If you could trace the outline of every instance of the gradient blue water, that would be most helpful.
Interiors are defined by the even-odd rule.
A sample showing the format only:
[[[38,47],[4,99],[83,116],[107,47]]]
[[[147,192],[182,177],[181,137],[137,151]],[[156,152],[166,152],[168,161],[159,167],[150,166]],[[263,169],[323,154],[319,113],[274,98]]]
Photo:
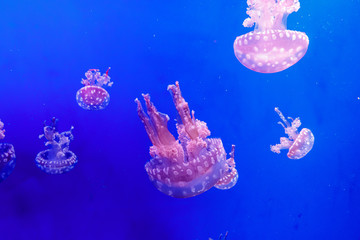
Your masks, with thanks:
[[[360,239],[360,150],[359,146],[360,90],[359,76],[360,36],[357,23],[360,16],[360,0],[336,1],[301,1],[301,10],[288,18],[288,28],[306,32],[311,40],[308,52],[301,61],[286,71],[271,75],[255,73],[243,67],[235,58],[232,47],[235,37],[250,30],[242,27],[246,5],[245,0],[216,1],[212,0],[190,1],[128,1],[122,0],[84,1],[39,1],[13,0],[0,3],[0,68],[1,72],[0,93],[0,118],[4,121],[7,135],[5,139],[16,147],[17,166],[8,179],[0,184],[0,239],[162,239],[181,240],[214,238],[229,230],[228,240],[323,239]],[[213,189],[199,196],[189,199],[174,199],[162,194],[152,186],[144,169],[144,164],[149,158],[148,150],[150,142],[136,113],[134,99],[148,92],[159,110],[171,115],[170,130],[175,131],[176,112],[166,86],[179,80],[183,94],[198,118],[207,122],[213,137],[221,137],[228,152],[232,144],[236,144],[236,159],[240,179],[235,187],[227,191]],[[69,147],[79,157],[79,164],[69,173],[55,177],[42,173],[34,164],[35,155],[44,148],[43,142],[37,138],[41,134],[43,121],[55,116],[59,119],[59,130],[67,130],[73,124],[75,139]],[[301,117],[304,127],[311,129],[315,136],[315,147],[306,157],[297,161],[289,160],[285,153],[278,155],[270,152],[269,145],[277,143],[284,132],[276,123],[279,119],[274,110],[275,105],[279,107],[286,116]],[[75,100],[75,93],[81,86],[80,81],[87,68],[99,68],[103,72],[109,67],[114,86],[109,90],[111,97],[110,105],[105,111],[91,112],[80,109]]]

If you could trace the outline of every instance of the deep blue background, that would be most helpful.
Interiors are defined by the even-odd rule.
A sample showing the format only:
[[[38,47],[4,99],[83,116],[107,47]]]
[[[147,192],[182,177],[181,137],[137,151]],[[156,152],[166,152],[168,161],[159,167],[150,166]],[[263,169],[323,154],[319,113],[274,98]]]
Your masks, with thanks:
[[[260,74],[244,68],[236,59],[233,52],[233,42],[236,37],[251,30],[242,27],[247,5],[245,0],[200,0],[166,1],[162,0],[40,1],[13,0],[1,2],[0,13],[0,117],[5,124],[6,134],[5,140],[15,146],[18,161],[15,170],[0,186],[0,239],[161,239],[181,240],[217,238],[221,232],[229,231],[228,240],[323,239],[360,239],[360,233],[360,103],[359,60],[360,56],[358,22],[360,15],[360,0],[337,1],[333,0],[302,0],[299,12],[291,14],[288,20],[288,28],[306,32],[310,40],[308,52],[300,62],[285,71],[274,74]],[[162,194],[151,185],[143,166],[149,158],[148,150],[150,142],[136,113],[135,98],[149,92],[157,108],[171,117],[169,127],[174,133],[176,112],[166,86],[179,80],[183,94],[198,118],[207,122],[213,137],[221,137],[227,151],[236,143],[236,161],[240,179],[235,187],[226,191],[214,189],[191,199],[175,199]],[[73,124],[75,139],[69,147],[80,158],[77,167],[67,174],[56,176],[44,174],[34,164],[35,155],[45,148],[38,135],[42,133],[43,121],[54,116],[59,118],[59,130],[67,130]],[[278,142],[284,131],[277,123],[279,119],[274,110],[277,105],[285,116],[300,117],[304,127],[311,129],[315,136],[315,146],[306,157],[297,161],[289,160],[284,151],[280,156],[271,152],[268,145]],[[99,68],[103,73],[109,67],[114,86],[108,90],[112,97],[107,110],[95,112],[82,110],[75,101],[75,93],[81,86],[80,82],[87,68]]]

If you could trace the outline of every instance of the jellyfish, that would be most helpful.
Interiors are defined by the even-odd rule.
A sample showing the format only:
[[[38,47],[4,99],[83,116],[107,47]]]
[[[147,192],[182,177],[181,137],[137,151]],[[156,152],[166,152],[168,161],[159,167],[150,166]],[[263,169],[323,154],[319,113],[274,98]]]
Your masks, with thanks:
[[[234,43],[234,51],[237,58],[244,66],[254,71],[262,73],[273,73],[282,71],[290,67],[300,60],[305,54],[308,48],[309,42],[308,36],[305,33],[291,30],[287,30],[286,22],[288,15],[299,10],[300,4],[298,0],[247,0],[248,7],[246,13],[250,16],[243,23],[243,27],[252,27],[255,23],[255,29],[251,32],[237,37]]]
[[[15,167],[16,161],[15,151],[13,145],[8,143],[0,143],[0,183],[4,180],[11,174]],[[0,120],[0,139],[4,139],[5,135],[4,123]]]
[[[77,91],[76,98],[78,105],[84,109],[89,110],[101,110],[107,107],[109,103],[110,99],[110,95],[102,86],[107,86],[111,87],[114,83],[110,81],[110,77],[108,74],[110,67],[102,76],[98,69],[90,69],[85,73],[86,79],[82,79],[81,83],[86,86],[81,88],[81,89]]]
[[[226,158],[226,153],[223,146],[222,140],[218,138],[207,138],[211,135],[206,123],[195,118],[194,111],[190,112],[188,104],[182,96],[178,81],[173,85],[169,85],[168,89],[172,95],[173,101],[181,119],[181,124],[180,122],[176,125],[179,136],[179,141],[170,133],[167,127],[167,123],[169,119],[168,115],[158,112],[156,108],[150,100],[150,94],[142,94],[145,101],[147,110],[147,114],[145,113],[139,100],[135,99],[138,114],[145,127],[147,133],[153,145],[150,149],[151,160],[146,163],[145,169],[151,181],[157,189],[167,195],[177,198],[186,198],[198,195],[208,190],[214,186],[219,189],[228,189],[232,187],[236,184],[238,178],[238,174],[235,167],[234,154],[235,147],[233,144],[229,159]]]
[[[57,120],[55,117],[51,119],[50,125],[46,125],[46,120],[44,123],[44,134],[39,135],[39,139],[44,138],[46,141],[45,146],[49,146],[50,148],[46,150],[39,152],[35,158],[35,162],[38,167],[45,172],[51,174],[60,174],[68,172],[73,169],[77,162],[78,161],[76,156],[73,152],[69,150],[69,144],[72,139],[73,141],[73,133],[72,135],[73,126],[67,131],[60,133],[57,130]]]
[[[227,232],[223,235],[224,234],[220,234],[219,238],[217,239],[220,240],[226,240],[228,235],[228,231],[225,231]],[[215,240],[213,238],[209,238],[209,240]],[[224,239],[223,237],[224,236]]]
[[[287,118],[291,120],[291,124],[289,123],[277,107],[275,109],[281,119],[285,124],[285,125],[281,122],[277,122],[285,128],[285,133],[289,136],[288,138],[284,137],[280,137],[280,144],[272,145],[270,147],[272,152],[279,154],[282,149],[289,149],[287,156],[291,159],[299,159],[305,156],[312,148],[314,144],[314,136],[310,130],[306,128],[304,128],[298,133],[297,129],[300,127],[301,123],[299,118],[293,119],[290,117]]]

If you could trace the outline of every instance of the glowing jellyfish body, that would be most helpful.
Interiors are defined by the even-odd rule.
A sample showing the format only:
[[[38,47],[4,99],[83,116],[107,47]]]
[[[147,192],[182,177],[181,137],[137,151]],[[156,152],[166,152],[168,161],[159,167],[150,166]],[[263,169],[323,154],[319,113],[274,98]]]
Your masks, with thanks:
[[[15,151],[13,145],[8,143],[0,143],[0,183],[4,180],[11,174],[15,167],[16,161]],[[4,132],[5,134],[4,124],[3,124],[0,119],[0,139],[3,139],[5,136]]]
[[[68,131],[63,132],[59,133],[56,128],[57,119],[53,118],[50,125],[44,127],[44,134],[39,136],[40,139],[44,137],[47,141],[44,146],[50,146],[50,148],[46,150],[39,152],[35,159],[35,162],[38,167],[45,172],[51,174],[61,174],[69,171],[73,169],[77,162],[77,158],[75,154],[69,150],[69,143],[73,138],[72,131],[73,127]]]
[[[110,67],[105,74],[101,75],[98,69],[90,69],[85,73],[86,79],[82,79],[81,83],[86,85],[77,91],[76,98],[78,105],[84,109],[89,110],[100,110],[106,108],[108,105],[110,100],[110,96],[108,92],[102,86],[112,86],[113,82],[111,82],[108,74]]]
[[[278,108],[275,108],[275,110],[285,124],[285,126],[282,122],[278,122],[284,127],[286,133],[290,138],[282,137],[280,139],[280,144],[271,145],[271,151],[279,154],[281,149],[289,149],[287,156],[291,159],[299,159],[305,156],[312,148],[314,144],[314,136],[310,130],[306,128],[304,128],[298,133],[297,129],[300,127],[301,123],[299,118],[293,119],[289,117],[290,120],[292,120],[291,125],[285,118]]]
[[[190,112],[188,104],[184,99],[181,94],[178,82],[174,85],[169,85],[168,89],[172,94],[173,100],[182,122],[177,124],[177,130],[180,138],[177,141],[167,128],[167,124],[169,117],[165,114],[159,112],[151,102],[149,94],[143,94],[147,109],[147,114],[145,113],[139,100],[136,99],[138,114],[144,125],[148,135],[153,145],[150,149],[151,160],[146,163],[145,168],[150,179],[158,190],[170,196],[178,198],[183,198],[192,197],[202,193],[214,186],[219,189],[228,189],[232,187],[236,184],[238,178],[238,174],[235,168],[234,153],[234,145],[232,148],[229,159],[226,159],[226,154],[221,139],[213,138],[206,138],[211,135],[208,129],[206,123],[194,118],[194,111]]]
[[[247,12],[249,16],[243,23],[244,27],[252,27],[255,23],[255,30],[249,33],[237,37],[234,43],[234,51],[237,58],[244,66],[254,71],[262,73],[273,73],[282,71],[290,67],[300,60],[305,54],[308,48],[309,40],[305,33],[286,29],[286,20],[288,15],[300,8],[300,4],[298,0],[247,0],[248,7]]]

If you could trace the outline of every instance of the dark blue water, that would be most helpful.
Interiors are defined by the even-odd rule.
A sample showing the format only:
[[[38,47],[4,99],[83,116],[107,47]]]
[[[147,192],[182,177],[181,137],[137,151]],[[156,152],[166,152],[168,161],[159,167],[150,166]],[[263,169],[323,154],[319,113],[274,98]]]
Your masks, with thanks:
[[[229,231],[228,240],[323,239],[360,239],[360,131],[359,34],[357,22],[360,16],[360,0],[336,1],[302,1],[299,12],[291,14],[288,20],[288,28],[306,32],[310,40],[308,52],[301,61],[285,71],[274,74],[262,74],[250,71],[239,63],[233,54],[233,42],[236,37],[249,31],[242,26],[247,4],[245,0],[209,1],[128,1],[122,0],[84,1],[38,1],[14,0],[0,3],[0,69],[2,75],[0,85],[0,118],[5,123],[6,135],[5,141],[14,144],[17,157],[17,164],[13,173],[0,184],[0,239],[162,239],[181,240],[217,238],[222,233]],[[166,87],[178,80],[185,98],[200,120],[206,121],[213,137],[221,137],[227,151],[236,144],[235,156],[239,175],[238,185],[227,191],[214,189],[189,199],[175,199],[161,193],[151,184],[143,166],[149,158],[148,149],[151,144],[137,115],[134,99],[148,92],[159,110],[170,115],[169,127],[175,134],[176,111]],[[34,161],[36,154],[46,148],[37,136],[42,133],[43,121],[55,116],[59,119],[59,130],[66,131],[73,125],[75,139],[69,147],[78,157],[79,163],[71,172],[61,175],[48,175],[36,167]],[[284,131],[277,123],[279,119],[274,110],[277,105],[286,116],[300,117],[304,127],[311,129],[315,137],[315,146],[305,158],[296,161],[288,159],[284,151],[280,156],[271,152],[268,145],[278,142]],[[89,68],[99,68],[103,73],[109,67],[114,86],[109,90],[111,97],[109,108],[102,111],[85,111],[78,106],[75,100],[76,91],[81,87],[81,79]]]

